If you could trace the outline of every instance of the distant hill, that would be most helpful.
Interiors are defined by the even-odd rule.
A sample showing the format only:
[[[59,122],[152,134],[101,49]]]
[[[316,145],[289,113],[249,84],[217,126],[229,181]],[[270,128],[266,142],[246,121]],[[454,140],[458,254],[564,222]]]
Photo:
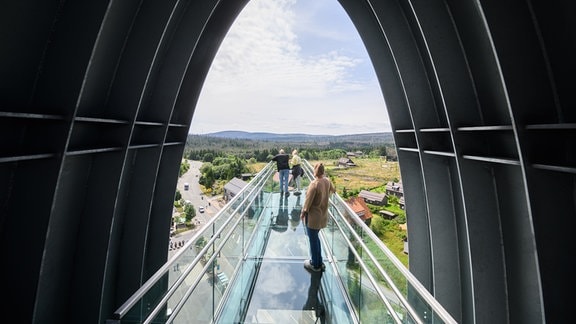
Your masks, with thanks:
[[[391,132],[361,134],[339,135],[318,135],[302,134],[298,133],[294,134],[281,134],[261,132],[229,131],[222,131],[203,135],[205,136],[230,139],[243,139],[259,141],[284,142],[291,143],[305,142],[328,143],[336,143],[343,142],[363,144],[372,144],[376,143],[385,144],[393,144],[394,140]]]
[[[204,160],[207,153],[213,156],[224,154],[230,154],[243,157],[247,159],[254,157],[260,162],[267,160],[269,154],[281,148],[290,150],[296,147],[302,153],[317,154],[321,151],[342,150],[349,152],[361,151],[367,154],[376,150],[393,160],[397,157],[392,133],[382,133],[339,135],[282,134],[268,133],[255,133],[239,131],[225,131],[208,134],[198,135],[188,134],[184,155],[193,160]]]

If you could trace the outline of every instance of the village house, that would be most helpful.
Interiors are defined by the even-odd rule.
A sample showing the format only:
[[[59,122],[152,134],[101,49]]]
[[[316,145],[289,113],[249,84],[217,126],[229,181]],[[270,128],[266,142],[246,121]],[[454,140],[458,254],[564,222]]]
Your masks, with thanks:
[[[403,243],[404,244],[403,249],[403,253],[408,254],[409,254],[409,247],[408,240],[407,236],[404,236]],[[407,224],[399,224],[400,229],[404,232],[407,232]]]
[[[351,159],[347,157],[343,157],[338,160],[338,166],[341,167],[347,167],[356,166],[354,162]]]
[[[347,157],[361,157],[365,154],[361,151],[357,151],[355,152],[348,152],[346,153]]]
[[[399,198],[399,204],[401,209],[405,209],[405,202],[403,194],[403,190],[402,183],[400,182],[388,182],[386,185],[386,194],[389,196],[395,196]]]
[[[402,183],[400,182],[388,182],[386,185],[386,194],[389,195],[393,195],[399,198],[403,197],[403,190]]]
[[[385,210],[380,210],[379,212],[382,217],[388,219],[392,219],[396,217],[397,215],[395,213]]]
[[[370,203],[370,204],[382,206],[387,204],[387,199],[386,194],[382,193],[378,193],[365,190],[361,190],[357,197],[359,197],[363,198],[366,203]]]
[[[250,181],[251,178],[255,176],[255,174],[251,173],[242,173],[241,176],[242,180],[246,181]]]
[[[366,225],[370,226],[371,222],[371,220],[373,216],[371,212],[363,198],[357,197],[352,197],[348,199],[347,198],[346,202],[359,218],[363,220]]]
[[[231,199],[241,191],[247,184],[248,183],[236,177],[232,179],[224,186],[224,192],[223,197],[225,201],[229,201]]]

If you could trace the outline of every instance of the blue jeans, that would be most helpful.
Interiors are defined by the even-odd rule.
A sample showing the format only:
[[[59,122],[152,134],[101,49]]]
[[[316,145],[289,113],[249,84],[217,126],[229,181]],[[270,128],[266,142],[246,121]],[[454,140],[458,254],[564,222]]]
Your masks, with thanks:
[[[314,267],[319,268],[322,264],[321,245],[319,237],[320,229],[312,229],[307,226],[306,227],[309,240],[311,259],[311,263]]]
[[[279,174],[280,190],[285,193],[288,192],[288,182],[290,171],[289,169],[282,169],[284,170],[279,170]]]

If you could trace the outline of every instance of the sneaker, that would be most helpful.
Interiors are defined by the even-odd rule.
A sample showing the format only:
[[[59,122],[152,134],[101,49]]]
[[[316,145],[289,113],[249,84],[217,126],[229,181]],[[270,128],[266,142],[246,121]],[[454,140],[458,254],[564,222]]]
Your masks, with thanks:
[[[290,194],[290,192],[285,192],[285,196],[288,197]]]
[[[316,272],[320,272],[324,270],[324,268],[322,267],[315,267],[311,264],[311,260],[306,260],[304,263],[304,268],[310,271]]]
[[[301,195],[301,192],[299,191],[297,191],[293,193],[295,194],[293,195],[297,196]]]

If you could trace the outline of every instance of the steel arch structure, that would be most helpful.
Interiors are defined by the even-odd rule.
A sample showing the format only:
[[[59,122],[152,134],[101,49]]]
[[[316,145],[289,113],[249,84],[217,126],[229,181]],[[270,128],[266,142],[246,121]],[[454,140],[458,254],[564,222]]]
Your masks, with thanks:
[[[3,318],[20,322],[45,323],[89,322],[101,323],[166,261],[170,219],[179,166],[195,105],[211,63],[227,30],[249,0],[177,0],[69,1],[31,0],[0,3],[0,256],[3,262],[0,284],[4,295]],[[575,73],[576,29],[571,1],[397,0],[338,0],[353,21],[368,50],[382,88],[398,151],[407,208],[411,270],[454,317],[463,323],[557,323],[570,315],[563,288],[574,286],[569,264],[574,248],[569,239],[576,215],[576,101],[571,78]]]

